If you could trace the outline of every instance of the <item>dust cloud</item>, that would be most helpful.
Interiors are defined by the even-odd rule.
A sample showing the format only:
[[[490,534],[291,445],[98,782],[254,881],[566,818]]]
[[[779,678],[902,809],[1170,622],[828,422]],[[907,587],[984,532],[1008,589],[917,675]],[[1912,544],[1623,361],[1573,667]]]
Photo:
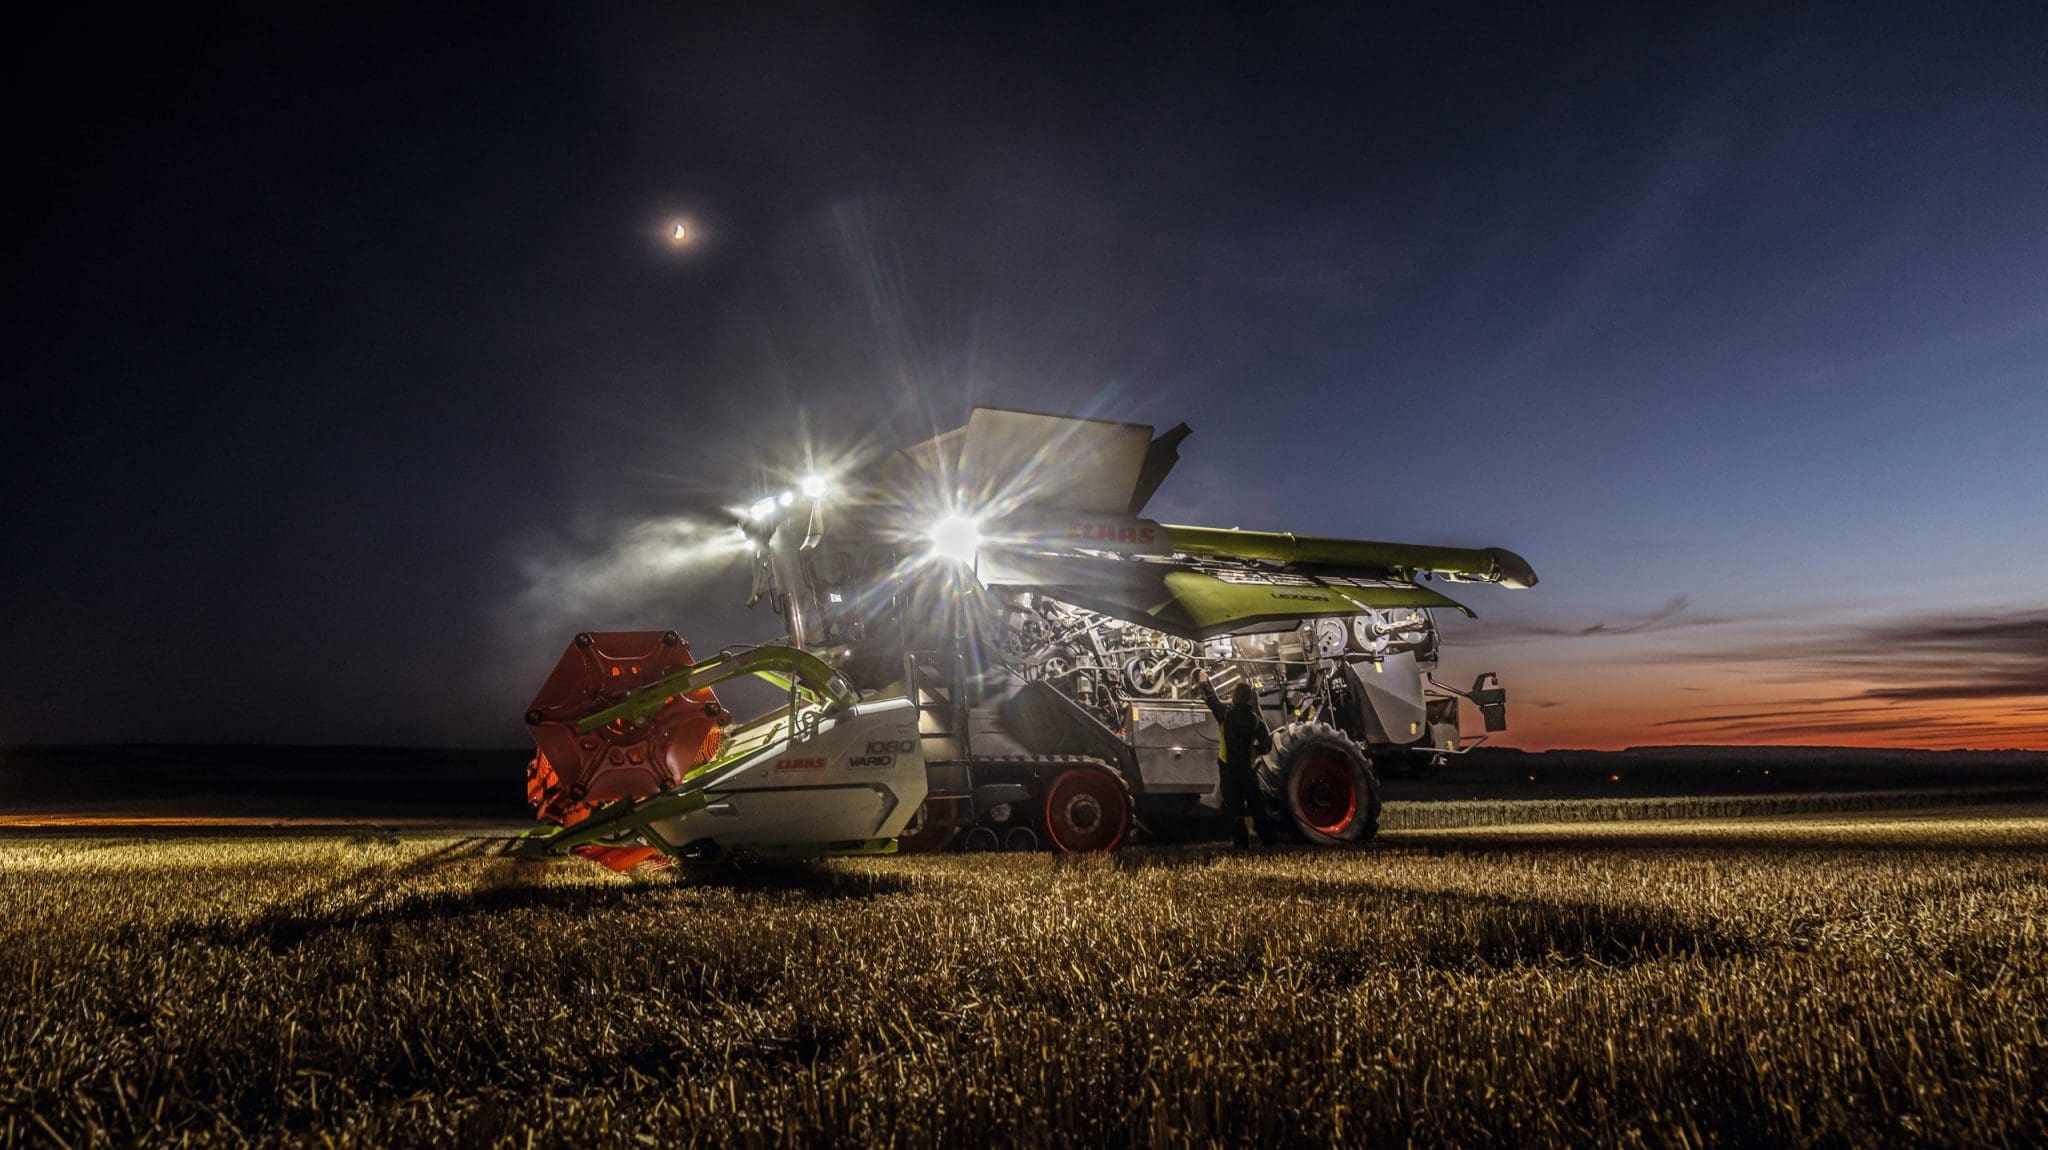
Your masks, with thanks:
[[[744,594],[747,544],[733,520],[692,515],[676,515],[586,526],[565,538],[552,536],[527,541],[518,560],[525,585],[501,615],[502,628],[525,637],[563,638],[579,630],[638,629],[659,625],[653,621],[673,615],[681,599],[697,600],[730,582],[729,595]]]

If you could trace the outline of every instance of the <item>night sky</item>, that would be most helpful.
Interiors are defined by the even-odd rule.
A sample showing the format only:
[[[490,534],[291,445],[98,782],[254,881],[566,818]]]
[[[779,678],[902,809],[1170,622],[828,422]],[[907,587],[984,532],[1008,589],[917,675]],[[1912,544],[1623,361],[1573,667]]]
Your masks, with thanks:
[[[1151,509],[1162,520],[1515,549],[1543,576],[1536,590],[1463,589],[1479,620],[1448,625],[1445,678],[1504,673],[1516,746],[1737,742],[2048,748],[2048,29],[2030,7],[1872,14],[1869,6],[1565,13],[1543,6],[1107,11],[1112,6],[939,17],[907,8],[348,6],[249,7],[164,6],[141,20],[80,9],[71,27],[17,35],[10,77],[12,199],[0,635],[0,743],[155,740],[519,745],[526,700],[573,630],[673,626],[705,649],[776,634],[773,615],[743,612],[744,570],[709,540],[721,513],[811,444],[823,452],[920,438],[983,403],[1193,426],[1182,464]]]

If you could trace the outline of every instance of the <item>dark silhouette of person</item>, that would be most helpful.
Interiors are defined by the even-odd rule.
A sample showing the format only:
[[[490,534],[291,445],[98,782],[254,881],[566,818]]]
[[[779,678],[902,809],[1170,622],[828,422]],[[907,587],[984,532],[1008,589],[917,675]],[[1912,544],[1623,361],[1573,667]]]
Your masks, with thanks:
[[[1248,802],[1255,784],[1254,765],[1258,757],[1272,750],[1271,733],[1258,708],[1256,692],[1249,682],[1241,680],[1233,690],[1232,702],[1226,707],[1212,688],[1206,671],[1198,673],[1198,683],[1205,702],[1219,723],[1218,753],[1219,795],[1222,811],[1229,823],[1233,846],[1244,850],[1249,844],[1246,822]],[[1271,837],[1263,818],[1256,818],[1262,843]]]

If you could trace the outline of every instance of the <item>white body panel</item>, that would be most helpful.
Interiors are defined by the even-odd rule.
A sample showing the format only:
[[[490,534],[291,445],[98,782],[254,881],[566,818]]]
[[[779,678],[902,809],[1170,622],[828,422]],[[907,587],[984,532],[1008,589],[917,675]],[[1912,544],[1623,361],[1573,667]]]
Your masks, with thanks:
[[[1212,794],[1218,788],[1217,747],[1218,733],[1216,721],[1204,704],[1148,703],[1133,705],[1133,745],[1145,791],[1156,794]]]
[[[835,720],[828,720],[812,739],[796,741],[781,740],[719,772],[704,785],[706,808],[651,824],[651,829],[677,847],[709,839],[726,848],[751,845],[791,846],[892,838],[900,834],[925,800],[927,779],[915,705],[900,698],[861,704]]]

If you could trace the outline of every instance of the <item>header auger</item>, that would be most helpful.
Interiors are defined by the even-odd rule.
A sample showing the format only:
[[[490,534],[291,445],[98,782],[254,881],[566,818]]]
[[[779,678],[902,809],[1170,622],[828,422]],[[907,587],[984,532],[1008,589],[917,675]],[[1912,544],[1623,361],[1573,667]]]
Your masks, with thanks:
[[[521,854],[581,853],[620,870],[651,863],[963,849],[1110,850],[1141,835],[1163,840],[1212,833],[1219,827],[1215,719],[1197,694],[1203,670],[1223,689],[1249,681],[1274,741],[1257,766],[1256,818],[1298,840],[1333,844],[1365,841],[1377,830],[1380,773],[1418,773],[1484,739],[1461,733],[1461,704],[1471,703],[1488,733],[1505,728],[1505,693],[1490,673],[1465,690],[1436,681],[1437,610],[1470,611],[1428,583],[1534,586],[1536,574],[1514,553],[1164,524],[1141,515],[1176,460],[1187,430],[979,408],[965,426],[830,477],[814,476],[754,502],[739,525],[753,551],[752,604],[766,599],[786,626],[781,644],[726,649],[699,663],[676,631],[578,634],[526,714],[538,748],[529,770],[529,800],[548,830],[525,838]],[[711,688],[738,675],[764,678],[784,694],[782,706],[738,722]]]

